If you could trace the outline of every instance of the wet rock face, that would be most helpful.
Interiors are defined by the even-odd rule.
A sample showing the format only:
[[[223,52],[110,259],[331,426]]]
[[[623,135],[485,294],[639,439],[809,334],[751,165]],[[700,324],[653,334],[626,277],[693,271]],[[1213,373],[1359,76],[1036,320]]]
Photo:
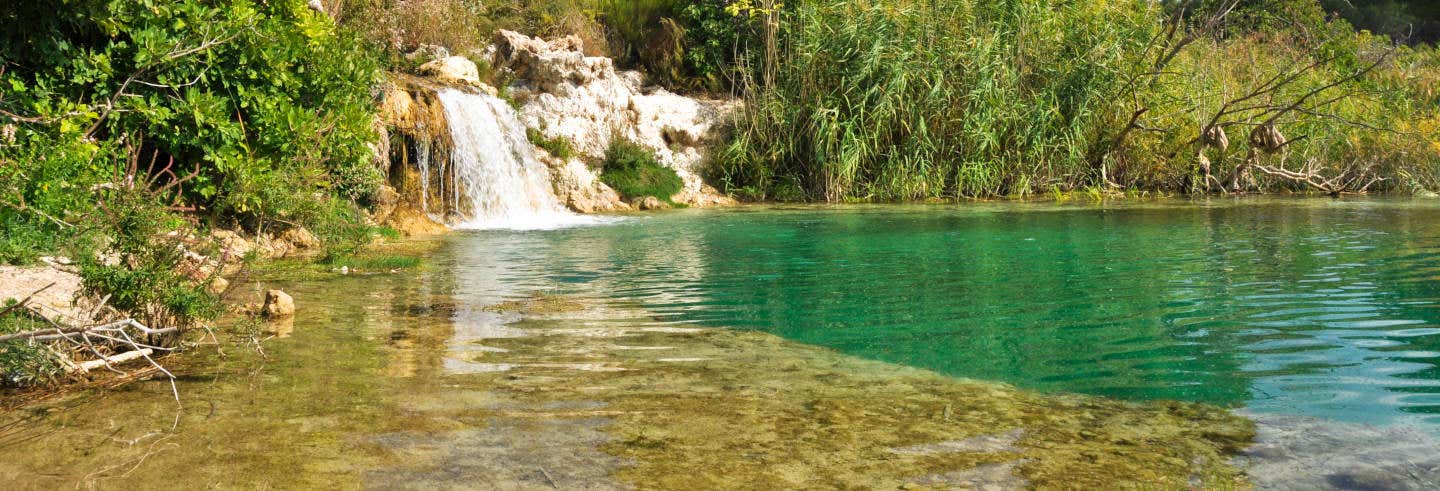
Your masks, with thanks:
[[[638,72],[617,70],[610,58],[584,56],[582,42],[573,36],[547,41],[504,30],[495,35],[492,53],[494,67],[512,72],[518,80],[509,90],[519,104],[520,119],[527,127],[537,129],[546,137],[567,139],[582,159],[601,161],[613,138],[625,138],[654,151],[659,162],[675,170],[686,184],[674,201],[700,206],[731,202],[700,180],[708,147],[717,140],[717,128],[736,106],[734,101],[701,100],[677,95],[660,88],[642,87],[643,78]],[[608,209],[604,206],[586,206],[609,197],[585,183],[593,179],[594,172],[561,160],[551,166],[557,175],[569,174],[557,179],[557,194],[579,211]]]

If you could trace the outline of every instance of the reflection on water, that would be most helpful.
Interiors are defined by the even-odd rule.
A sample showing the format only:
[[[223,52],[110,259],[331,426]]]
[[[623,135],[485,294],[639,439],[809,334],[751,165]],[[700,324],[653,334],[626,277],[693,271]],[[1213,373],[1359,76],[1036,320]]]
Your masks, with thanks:
[[[1073,391],[1135,399],[1182,399],[1375,424],[1410,424],[1440,429],[1440,311],[1436,311],[1440,270],[1440,206],[1414,202],[1302,200],[1174,206],[1136,205],[1103,208],[1006,205],[760,209],[676,212],[605,226],[536,233],[486,232],[455,234],[444,259],[455,271],[458,329],[493,329],[497,320],[474,307],[534,290],[582,292],[642,303],[667,322],[762,330],[861,356],[1045,390]]]

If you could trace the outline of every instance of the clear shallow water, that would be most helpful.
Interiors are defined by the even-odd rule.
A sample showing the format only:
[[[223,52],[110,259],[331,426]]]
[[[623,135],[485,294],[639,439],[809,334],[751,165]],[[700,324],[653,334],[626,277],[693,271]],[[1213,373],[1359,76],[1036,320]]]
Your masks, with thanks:
[[[483,231],[455,234],[438,260],[471,290],[499,299],[539,289],[599,294],[643,304],[667,321],[765,331],[850,354],[1047,391],[1072,391],[1131,399],[1177,399],[1383,425],[1400,424],[1440,430],[1440,204],[1411,201],[1339,201],[1310,199],[1108,206],[992,205],[763,208],[678,212],[631,219],[605,226],[538,232]]]

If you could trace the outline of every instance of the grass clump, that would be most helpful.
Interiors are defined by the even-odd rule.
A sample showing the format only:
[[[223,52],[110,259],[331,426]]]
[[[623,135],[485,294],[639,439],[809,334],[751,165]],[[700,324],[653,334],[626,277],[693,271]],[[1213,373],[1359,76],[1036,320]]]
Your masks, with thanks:
[[[562,136],[550,138],[545,136],[543,132],[534,128],[527,128],[526,133],[529,140],[532,144],[545,150],[553,156],[565,160],[572,158],[576,155],[573,145],[571,141]]]
[[[381,254],[369,255],[363,255],[340,258],[335,258],[325,263],[333,267],[347,267],[352,270],[369,271],[386,271],[416,268],[422,264],[422,258],[415,256],[388,254]]]
[[[660,164],[653,153],[643,146],[622,138],[613,138],[606,152],[605,161],[599,178],[626,199],[653,197],[672,204],[671,198],[683,188],[683,182],[675,171]]]

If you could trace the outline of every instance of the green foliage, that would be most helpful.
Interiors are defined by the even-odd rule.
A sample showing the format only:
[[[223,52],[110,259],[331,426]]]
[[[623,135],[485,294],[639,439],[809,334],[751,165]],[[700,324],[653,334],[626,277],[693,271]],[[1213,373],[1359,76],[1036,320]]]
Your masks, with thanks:
[[[355,36],[338,30],[329,19],[308,9],[300,0],[257,3],[246,0],[191,2],[136,1],[122,2],[73,1],[62,10],[60,26],[31,16],[55,16],[54,12],[32,12],[23,7],[5,7],[3,17],[13,19],[29,42],[10,45],[0,53],[9,68],[0,78],[0,86],[12,87],[2,104],[11,112],[28,115],[42,122],[20,125],[16,145],[0,150],[0,157],[27,172],[26,157],[71,148],[59,169],[68,181],[104,182],[121,175],[120,151],[104,155],[92,147],[129,148],[139,156],[138,177],[159,187],[175,182],[160,199],[185,202],[257,226],[269,219],[295,220],[295,205],[318,191],[354,200],[369,196],[380,181],[365,144],[375,139],[369,90],[378,77],[377,66]],[[41,184],[55,183],[42,175]]]
[[[568,160],[576,155],[572,143],[561,135],[553,138],[548,138],[539,130],[532,128],[527,128],[526,132],[528,140],[534,145],[543,149],[555,157]]]
[[[1438,57],[1428,48],[1403,48],[1377,70],[1355,78],[1386,53],[1385,39],[1355,33],[1345,22],[1326,18],[1313,0],[1257,0],[1236,11],[1213,36],[1203,33],[1154,74],[1169,7],[1126,1],[1075,2],[946,0],[873,4],[818,0],[801,3],[783,24],[781,44],[786,47],[775,82],[751,94],[730,142],[719,150],[713,178],[726,190],[757,199],[789,198],[797,186],[807,198],[829,200],[899,200],[1030,194],[1036,191],[1123,188],[1187,191],[1199,189],[1196,137],[1214,114],[1233,108],[1217,122],[1229,133],[1230,151],[1211,155],[1216,174],[1226,175],[1246,158],[1249,131],[1292,101],[1309,100],[1305,110],[1282,113],[1275,123],[1292,141],[1281,155],[1265,154],[1265,164],[1315,167],[1327,176],[1364,173],[1387,178],[1371,189],[1433,188],[1440,164],[1433,76]],[[1258,174],[1255,190],[1306,189],[1296,181]],[[1285,80],[1284,85],[1238,105],[1225,103],[1272,80]]]
[[[105,200],[106,228],[103,232],[112,236],[104,249],[80,255],[80,275],[86,290],[97,296],[108,296],[110,306],[130,314],[147,325],[188,327],[201,320],[212,318],[220,313],[219,301],[204,290],[212,273],[199,272],[194,263],[189,262],[179,240],[180,234],[169,234],[175,230],[185,230],[185,224],[151,205],[143,199],[115,192]]]
[[[992,2],[945,0],[869,5],[830,1],[805,3],[798,8],[785,35],[791,51],[783,55],[776,83],[753,97],[732,141],[720,154],[720,180],[725,187],[760,189],[767,198],[777,188],[797,183],[808,197],[835,200],[854,198],[886,200],[1005,194],[1020,176],[1083,177],[1091,174],[1086,152],[1101,140],[1100,129],[1122,109],[1113,104],[1125,81],[1115,67],[1129,64],[1158,27],[1151,15],[1131,2],[1073,2],[1056,5],[1040,1]]]
[[[674,170],[660,164],[651,151],[637,144],[621,138],[613,138],[607,152],[600,179],[626,199],[650,196],[667,202],[683,188],[683,182]]]
[[[45,384],[61,376],[64,372],[59,354],[42,344],[27,340],[0,343],[0,386],[29,386]],[[46,328],[48,324],[22,313],[13,312],[0,316],[0,334],[29,331]],[[0,309],[13,305],[16,301],[10,300],[0,304]]]
[[[86,290],[151,325],[187,326],[219,314],[216,299],[204,291],[209,273],[196,272],[177,245],[202,222],[237,224],[259,232],[302,226],[314,231],[333,254],[348,254],[373,235],[359,211],[381,182],[368,145],[376,139],[371,89],[380,75],[377,55],[356,35],[306,7],[304,0],[136,1],[69,0],[49,3],[9,2],[0,7],[0,20],[10,27],[0,34],[0,203],[0,262],[25,263],[42,254],[62,254],[78,259]]]
[[[401,269],[410,269],[420,266],[422,262],[421,258],[415,256],[392,254],[364,254],[342,258],[336,258],[325,262],[335,268],[342,266],[361,271],[387,271]]]

